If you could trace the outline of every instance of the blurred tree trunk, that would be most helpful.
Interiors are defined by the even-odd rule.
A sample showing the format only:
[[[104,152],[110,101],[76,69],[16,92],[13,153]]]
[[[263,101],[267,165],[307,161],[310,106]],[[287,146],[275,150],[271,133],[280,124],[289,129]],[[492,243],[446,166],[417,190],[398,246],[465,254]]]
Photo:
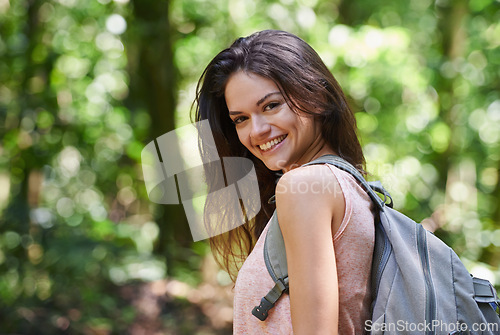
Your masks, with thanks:
[[[447,217],[446,212],[447,206],[453,202],[450,196],[450,185],[463,177],[458,172],[460,166],[462,150],[455,140],[458,117],[452,113],[453,107],[460,102],[454,92],[454,78],[445,77],[439,69],[441,65],[447,62],[452,62],[458,58],[464,56],[466,48],[465,43],[467,39],[466,31],[464,27],[466,17],[469,15],[467,2],[463,0],[455,0],[448,4],[436,5],[436,12],[438,19],[438,30],[441,35],[441,44],[438,48],[442,57],[437,65],[438,67],[435,72],[436,78],[433,84],[434,87],[439,94],[439,119],[447,124],[450,130],[451,135],[448,146],[444,152],[439,153],[433,152],[431,156],[432,163],[436,168],[440,176],[437,184],[439,189],[443,190],[446,198],[444,206],[438,206],[436,210],[432,215],[430,220],[424,223],[427,229],[434,231],[447,223]],[[474,200],[471,204],[477,204]],[[475,188],[475,184],[470,186]]]
[[[350,26],[354,26],[354,24],[356,20],[356,15],[357,11],[360,6],[356,6],[356,3],[351,1],[345,0],[341,0],[338,6],[339,16],[339,22],[342,24]]]
[[[33,120],[35,111],[41,104],[40,96],[30,93],[30,81],[35,74],[47,77],[42,67],[34,64],[31,56],[36,45],[40,43],[40,37],[43,32],[38,21],[38,11],[43,1],[32,0],[25,1],[26,11],[26,22],[22,32],[28,42],[29,42],[23,55],[18,57],[23,60],[18,63],[24,64],[22,74],[17,78],[20,82],[14,95],[18,97],[16,104],[17,112],[14,118],[9,118],[17,120],[7,122],[2,127],[5,132],[15,133],[17,137],[17,147],[11,149],[10,166],[9,166],[11,181],[10,198],[3,217],[0,221],[0,226],[3,231],[12,230],[23,236],[28,236],[32,239],[32,243],[39,242],[39,230],[32,227],[30,221],[30,205],[28,200],[30,195],[29,177],[32,171],[43,165],[44,158],[40,157],[35,157],[33,149],[33,140],[29,133],[22,126],[23,117]],[[27,260],[27,250],[20,247],[11,251],[10,255],[23,260]],[[19,266],[20,271],[25,270]]]
[[[376,2],[368,1],[364,1],[360,2],[347,0],[341,0],[338,6],[338,11],[339,15],[338,17],[339,23],[349,26],[354,27],[363,24],[368,21],[371,16],[380,9],[380,4]]]
[[[151,118],[151,133],[148,142],[175,128],[174,118],[176,103],[176,91],[177,85],[176,70],[173,59],[171,32],[169,17],[169,1],[163,0],[132,0],[133,10],[133,21],[128,32],[128,49],[130,84],[130,92],[127,104],[132,111],[140,109],[147,109]],[[182,263],[190,253],[189,249],[192,239],[186,217],[181,206],[169,205],[165,205],[157,208],[156,220],[160,229],[159,239],[155,252],[166,257],[167,267],[167,274],[171,276],[175,270],[176,264]]]
[[[445,204],[444,208],[445,212],[435,216],[440,219],[435,224],[437,229],[447,223],[447,218],[446,211],[449,205],[453,203],[450,193],[450,186],[464,176],[456,173],[460,166],[462,151],[455,139],[458,117],[452,111],[454,106],[460,103],[459,99],[454,92],[454,78],[446,78],[439,69],[436,73],[435,88],[439,94],[439,119],[445,122],[449,127],[451,135],[447,149],[441,153],[434,153],[432,158],[433,164],[437,169],[440,176],[437,186],[445,192]],[[466,17],[468,16],[468,6],[466,1],[462,0],[456,0],[451,3],[440,7],[436,6],[438,21],[438,28],[441,33],[441,52],[442,58],[439,65],[449,62],[453,62],[459,57],[463,57],[465,53],[467,35],[464,26]],[[469,203],[477,204],[474,200]],[[475,188],[475,184],[471,186]]]
[[[452,62],[459,57],[463,57],[465,52],[465,43],[467,38],[464,26],[466,18],[468,14],[468,6],[466,1],[462,0],[456,0],[445,7],[438,8],[438,24],[439,30],[442,34],[441,39],[442,59],[440,63],[448,62]],[[453,139],[454,127],[456,124],[456,119],[451,112],[452,108],[459,102],[455,96],[453,85],[453,79],[447,78],[442,75],[441,71],[436,71],[436,89],[440,96],[440,118],[449,125],[452,136],[448,148],[444,153],[435,156],[435,165],[440,173],[445,173],[441,177],[442,186],[446,185],[446,179],[452,163],[451,159],[457,154]]]

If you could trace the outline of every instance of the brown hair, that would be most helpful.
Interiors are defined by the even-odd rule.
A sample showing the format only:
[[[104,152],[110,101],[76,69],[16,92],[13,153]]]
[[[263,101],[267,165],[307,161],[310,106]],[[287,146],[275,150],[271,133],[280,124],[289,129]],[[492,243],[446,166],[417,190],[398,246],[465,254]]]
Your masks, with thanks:
[[[364,158],[361,146],[357,138],[355,117],[348,104],[340,86],[314,49],[297,36],[283,31],[265,30],[237,40],[228,48],[220,52],[209,64],[203,73],[197,87],[195,121],[208,119],[219,155],[223,157],[237,156],[249,158],[253,161],[258,179],[261,198],[261,210],[257,216],[245,224],[228,232],[210,239],[211,248],[219,264],[229,272],[233,279],[235,273],[251,250],[265,227],[274,209],[274,205],[268,203],[268,199],[273,195],[277,178],[276,173],[268,169],[260,160],[255,157],[240,143],[234,126],[229,116],[224,94],[227,81],[231,75],[238,71],[252,73],[272,80],[278,87],[292,110],[315,114],[322,126],[322,136],[334,151],[364,173]]]

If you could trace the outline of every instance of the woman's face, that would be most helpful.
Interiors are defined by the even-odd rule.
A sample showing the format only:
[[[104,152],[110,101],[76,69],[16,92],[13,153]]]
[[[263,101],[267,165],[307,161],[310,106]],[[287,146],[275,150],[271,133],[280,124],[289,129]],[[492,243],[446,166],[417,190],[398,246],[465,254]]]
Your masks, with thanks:
[[[286,172],[292,168],[299,166],[309,161],[317,156],[318,152],[324,150],[325,143],[321,135],[321,125],[311,115],[303,113],[296,113],[289,107],[276,84],[271,80],[255,74],[238,71],[229,78],[225,90],[225,97],[230,117],[233,121],[240,141],[251,153],[262,161],[271,170],[282,170]]]

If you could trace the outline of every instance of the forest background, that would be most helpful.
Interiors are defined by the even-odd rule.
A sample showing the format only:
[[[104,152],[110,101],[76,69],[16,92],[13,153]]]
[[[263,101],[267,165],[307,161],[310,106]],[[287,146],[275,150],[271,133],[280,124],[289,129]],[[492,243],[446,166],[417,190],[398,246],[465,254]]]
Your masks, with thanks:
[[[299,35],[315,48],[341,84],[354,108],[370,173],[385,184],[394,197],[396,207],[418,221],[425,219],[437,228],[436,233],[457,252],[470,271],[500,285],[500,2],[496,0],[380,0],[280,0],[170,0],[0,0],[0,334],[231,334],[231,287],[227,274],[215,267],[206,241],[194,242],[181,205],[156,205],[147,198],[141,167],[141,149],[156,137],[188,123],[196,82],[209,61],[236,38],[263,29],[283,29]]]

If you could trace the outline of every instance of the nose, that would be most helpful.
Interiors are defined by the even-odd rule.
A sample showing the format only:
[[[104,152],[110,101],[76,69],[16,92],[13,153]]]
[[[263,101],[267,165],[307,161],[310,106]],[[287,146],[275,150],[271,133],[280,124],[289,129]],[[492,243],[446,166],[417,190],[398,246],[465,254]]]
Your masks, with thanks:
[[[264,116],[258,115],[251,118],[251,131],[250,136],[254,141],[258,141],[266,138],[271,129],[270,125]]]

